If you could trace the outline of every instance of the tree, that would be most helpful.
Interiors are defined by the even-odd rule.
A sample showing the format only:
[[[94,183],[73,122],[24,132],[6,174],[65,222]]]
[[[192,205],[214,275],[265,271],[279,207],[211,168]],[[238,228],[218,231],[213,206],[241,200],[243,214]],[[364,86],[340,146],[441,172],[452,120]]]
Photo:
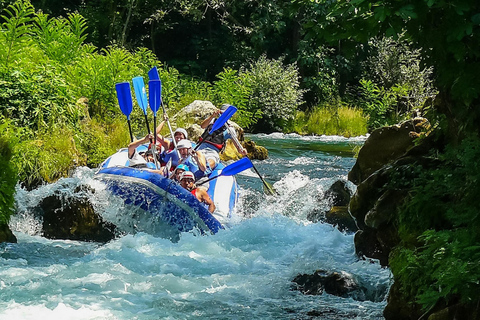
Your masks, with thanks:
[[[431,0],[409,1],[384,0],[373,2],[365,0],[331,2],[333,1],[316,1],[298,0],[304,5],[313,10],[324,11],[326,6],[330,7],[330,14],[316,24],[304,24],[307,36],[337,44],[342,39],[352,39],[364,44],[372,37],[383,35],[396,38],[403,33],[417,48],[421,48],[426,62],[435,69],[436,87],[439,87],[441,97],[440,110],[448,120],[448,129],[451,134],[460,137],[463,132],[471,130],[478,130],[478,121],[480,117],[480,108],[474,108],[480,104],[480,43],[479,35],[480,29],[480,4],[474,0],[460,0],[453,2]]]

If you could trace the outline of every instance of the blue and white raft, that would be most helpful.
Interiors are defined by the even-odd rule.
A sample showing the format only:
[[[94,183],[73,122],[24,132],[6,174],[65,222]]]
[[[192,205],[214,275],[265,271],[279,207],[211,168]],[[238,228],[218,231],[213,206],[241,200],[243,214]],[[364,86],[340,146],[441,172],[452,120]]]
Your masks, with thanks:
[[[235,210],[238,200],[238,186],[234,176],[222,176],[210,181],[208,193],[216,205],[215,213],[210,213],[204,204],[200,203],[195,197],[176,182],[161,175],[145,169],[129,167],[128,150],[124,148],[108,158],[101,164],[99,170],[95,173],[95,178],[105,183],[108,189],[115,195],[121,198],[127,206],[132,206],[154,216],[163,223],[165,223],[181,232],[187,232],[197,227],[202,233],[215,233],[226,226],[235,214]],[[219,175],[224,166],[220,163],[211,174],[210,178]],[[143,145],[137,148],[138,152],[146,151],[147,146]]]

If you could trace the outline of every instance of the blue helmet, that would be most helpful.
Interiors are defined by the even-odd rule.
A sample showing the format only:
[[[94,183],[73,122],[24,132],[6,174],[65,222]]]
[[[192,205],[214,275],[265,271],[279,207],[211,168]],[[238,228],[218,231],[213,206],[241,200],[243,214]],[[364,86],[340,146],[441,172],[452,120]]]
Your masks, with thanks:
[[[179,164],[176,168],[176,170],[179,169],[181,169],[185,171],[189,171],[189,169],[187,165],[183,164]]]

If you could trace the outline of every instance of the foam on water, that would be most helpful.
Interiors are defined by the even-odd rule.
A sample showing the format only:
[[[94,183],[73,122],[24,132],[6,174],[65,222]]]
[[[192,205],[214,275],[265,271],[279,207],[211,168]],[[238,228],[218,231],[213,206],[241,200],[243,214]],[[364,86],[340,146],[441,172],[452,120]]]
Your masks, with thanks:
[[[44,253],[44,259],[34,258],[19,251],[18,246],[12,245],[3,248],[3,256],[7,253],[9,259],[2,259],[2,301],[0,305],[0,318],[10,316],[19,319],[28,319],[29,315],[42,314],[52,319],[62,319],[66,312],[71,313],[73,319],[117,319],[188,318],[191,312],[199,317],[222,318],[232,314],[239,319],[263,318],[270,319],[290,319],[292,310],[300,315],[325,303],[340,313],[348,312],[363,318],[371,313],[379,315],[383,303],[361,302],[325,295],[314,297],[306,296],[291,290],[291,281],[298,273],[311,273],[315,270],[344,271],[363,279],[385,286],[389,278],[389,272],[370,262],[360,261],[355,257],[352,244],[353,236],[347,235],[328,225],[318,224],[303,225],[285,216],[273,214],[253,217],[215,235],[198,237],[192,234],[183,234],[177,243],[143,234],[128,235],[104,245],[95,245],[69,241],[52,241],[20,234],[21,247],[37,248],[40,254]],[[62,248],[63,259],[55,258],[52,247]]]
[[[33,208],[44,198],[55,193],[71,194],[81,184],[89,184],[96,192],[85,190],[96,208],[107,220],[127,224],[138,223],[123,205],[110,197],[102,185],[92,178],[94,172],[86,168],[79,169],[74,176],[29,192],[18,187],[16,196],[18,213],[11,221],[11,226],[18,238],[18,244],[0,244],[0,287],[2,294],[0,305],[0,319],[244,319],[304,319],[311,310],[320,313],[322,319],[381,319],[385,295],[390,283],[390,272],[375,262],[357,259],[353,245],[353,234],[344,233],[327,224],[309,222],[306,215],[315,208],[328,206],[328,200],[317,200],[335,181],[346,177],[351,161],[335,155],[321,154],[309,156],[292,153],[286,158],[273,157],[258,164],[259,170],[271,180],[279,195],[275,198],[261,193],[261,183],[255,173],[248,171],[238,177],[242,186],[239,210],[245,217],[213,236],[199,236],[192,233],[183,233],[174,241],[136,230],[106,244],[44,239],[40,234],[41,219]],[[316,270],[346,272],[366,288],[366,299],[341,298],[327,294],[316,296],[304,295],[292,288],[292,280],[296,275],[306,273],[311,274]]]

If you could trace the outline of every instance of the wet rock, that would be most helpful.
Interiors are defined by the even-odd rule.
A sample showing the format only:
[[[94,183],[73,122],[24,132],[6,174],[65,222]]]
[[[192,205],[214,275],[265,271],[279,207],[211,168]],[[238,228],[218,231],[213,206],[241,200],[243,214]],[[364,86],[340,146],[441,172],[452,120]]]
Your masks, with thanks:
[[[476,302],[468,304],[460,303],[450,306],[444,308],[431,314],[427,320],[444,320],[459,319],[480,320],[480,301],[476,301]]]
[[[348,211],[348,206],[351,196],[351,192],[347,186],[346,181],[338,180],[322,195],[316,198],[318,205],[307,215],[307,219],[315,223],[320,221],[328,223],[338,227],[338,230],[355,232],[358,228],[355,221]],[[328,206],[331,209],[326,209],[322,202],[328,202]]]
[[[355,251],[357,255],[362,258],[366,258],[366,257],[379,260],[380,264],[384,266],[388,264],[388,253],[391,249],[390,247],[387,251],[382,245],[378,239],[377,230],[368,227],[363,229],[356,232],[354,238]]]
[[[247,150],[248,154],[247,156],[251,159],[262,160],[264,160],[268,158],[268,151],[265,147],[261,146],[258,146],[254,141],[250,140],[243,143],[243,147]]]
[[[96,213],[88,198],[89,197],[76,195],[71,196],[57,192],[55,194],[45,198],[39,205],[39,209],[43,212],[43,234],[46,238],[55,239],[62,239],[86,241],[106,242],[112,240],[115,236],[115,226],[109,223],[104,222],[102,218]]]
[[[383,314],[385,319],[394,320],[415,320],[420,319],[423,313],[420,306],[414,302],[408,301],[403,297],[399,286],[395,281],[392,285],[389,291],[387,301],[387,305],[384,310]]]
[[[423,118],[416,118],[404,122],[398,125],[384,127],[374,130],[365,142],[359,152],[357,160],[354,166],[348,175],[348,179],[357,185],[369,177],[373,173],[385,165],[393,161],[406,153],[410,149],[414,147],[414,140],[418,137],[420,133],[428,128],[429,124],[427,120]]]
[[[301,274],[296,276],[292,281],[298,285],[296,289],[304,294],[313,295],[321,295],[324,291],[329,294],[342,297],[347,297],[349,294],[358,289],[358,285],[351,275],[345,272],[340,273],[336,272],[329,273],[323,270],[318,270],[311,274]]]
[[[325,215],[325,222],[332,225],[336,227],[341,231],[350,232],[354,232],[358,230],[358,228],[355,221],[352,217],[348,210],[348,206],[333,206]]]
[[[5,224],[0,224],[0,243],[5,242],[13,243],[17,243],[17,239],[9,227],[8,224],[4,223]]]
[[[311,274],[298,274],[292,281],[294,285],[293,289],[308,295],[320,295],[325,292],[329,294],[341,297],[350,298],[360,301],[370,300],[376,302],[380,301],[384,299],[388,288],[384,287],[380,288],[368,288],[352,275],[346,272],[328,272],[324,270],[318,270]]]

